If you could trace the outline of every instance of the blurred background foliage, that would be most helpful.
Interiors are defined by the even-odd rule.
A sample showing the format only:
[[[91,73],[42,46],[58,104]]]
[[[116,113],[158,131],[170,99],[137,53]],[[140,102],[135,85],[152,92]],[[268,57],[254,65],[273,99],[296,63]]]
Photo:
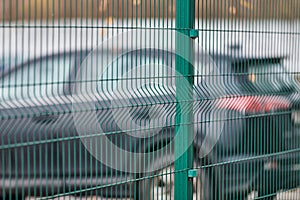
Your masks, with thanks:
[[[70,18],[96,18],[101,19],[106,18],[122,18],[127,17],[129,18],[139,16],[151,18],[175,17],[175,0],[0,0],[0,20],[10,21],[21,20],[52,19],[56,19],[61,18],[65,19]],[[219,18],[232,19],[236,18],[263,19],[300,19],[300,0],[196,0],[196,14],[197,18]]]

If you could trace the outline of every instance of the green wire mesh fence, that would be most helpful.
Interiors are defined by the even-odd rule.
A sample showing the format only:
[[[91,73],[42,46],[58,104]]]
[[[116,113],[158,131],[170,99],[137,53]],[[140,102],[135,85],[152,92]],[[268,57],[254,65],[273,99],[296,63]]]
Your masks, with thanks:
[[[300,87],[299,83],[300,27],[300,1],[293,0],[125,0],[0,0],[0,166],[0,199],[139,199],[143,200],[176,199],[218,200],[239,199],[300,199]]]

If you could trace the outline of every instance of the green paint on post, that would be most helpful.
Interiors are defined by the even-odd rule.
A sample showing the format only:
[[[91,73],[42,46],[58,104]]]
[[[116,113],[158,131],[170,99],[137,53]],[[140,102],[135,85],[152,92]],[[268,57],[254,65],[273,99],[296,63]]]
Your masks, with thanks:
[[[188,176],[188,170],[193,168],[193,148],[189,142],[194,135],[193,130],[193,84],[194,80],[193,75],[194,74],[193,63],[190,62],[184,59],[179,55],[183,56],[193,62],[194,52],[194,48],[192,40],[190,37],[190,30],[194,30],[195,14],[195,0],[176,0],[176,28],[179,34],[176,35],[176,71],[184,77],[176,76],[176,96],[178,103],[176,107],[176,133],[179,137],[175,141],[175,158],[179,158],[175,162],[175,170],[179,173],[175,173],[175,179],[174,200],[191,200],[193,197],[193,187],[191,179]],[[184,154],[180,155],[183,149],[187,149]],[[188,37],[180,37],[180,34],[184,34]],[[188,81],[189,85],[182,83]]]

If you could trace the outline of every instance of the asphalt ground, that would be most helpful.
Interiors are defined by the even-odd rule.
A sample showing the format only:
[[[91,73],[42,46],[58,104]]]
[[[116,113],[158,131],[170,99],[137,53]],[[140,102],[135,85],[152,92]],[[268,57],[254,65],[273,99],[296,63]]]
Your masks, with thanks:
[[[299,200],[300,198],[300,188],[296,189],[294,189],[292,190],[279,192],[276,197],[276,200]],[[83,197],[65,196],[63,197],[53,199],[56,200],[130,200],[132,199],[120,198],[108,198],[97,196]],[[257,196],[257,192],[253,192],[248,195],[248,200],[254,200]],[[41,198],[28,197],[24,200],[37,200]],[[170,199],[168,200],[175,199],[171,196],[168,197],[163,199]],[[197,200],[196,195],[196,194],[195,193],[193,199]],[[47,197],[43,197],[42,199],[46,198]]]

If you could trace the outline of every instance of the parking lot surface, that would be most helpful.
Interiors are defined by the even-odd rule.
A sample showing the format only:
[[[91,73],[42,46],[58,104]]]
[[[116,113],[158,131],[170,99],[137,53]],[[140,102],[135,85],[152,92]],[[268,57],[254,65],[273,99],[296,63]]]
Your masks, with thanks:
[[[296,189],[288,191],[284,191],[277,194],[276,200],[299,200],[300,198],[300,188],[299,188],[297,189]],[[84,197],[65,196],[64,197],[56,198],[54,199],[57,200],[102,200],[103,199],[108,200],[130,200],[132,199],[120,198],[108,198],[96,196]],[[253,192],[249,194],[248,199],[249,200],[254,200],[257,196],[257,192]],[[40,198],[28,197],[24,200],[35,200]],[[174,197],[167,196],[169,197],[165,198],[163,199],[174,199]],[[196,196],[196,194],[195,193],[193,199],[197,199]],[[43,197],[42,199],[44,199]]]

